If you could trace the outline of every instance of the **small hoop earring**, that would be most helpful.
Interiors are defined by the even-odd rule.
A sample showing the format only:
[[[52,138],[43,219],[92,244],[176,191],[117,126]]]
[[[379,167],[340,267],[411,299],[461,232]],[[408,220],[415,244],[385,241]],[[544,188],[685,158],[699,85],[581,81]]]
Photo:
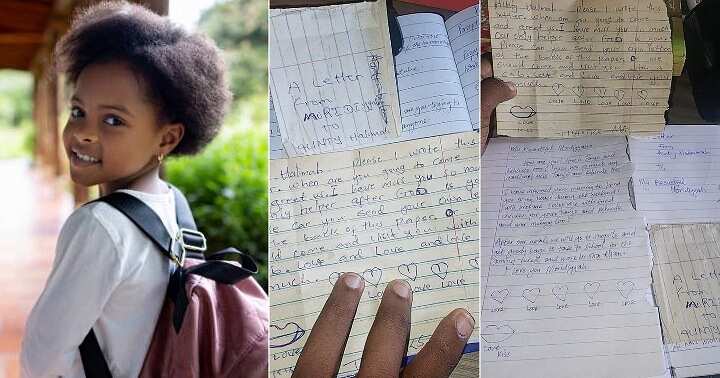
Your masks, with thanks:
[[[157,159],[160,164],[162,162],[164,158],[164,154],[160,153],[159,155],[158,153]]]

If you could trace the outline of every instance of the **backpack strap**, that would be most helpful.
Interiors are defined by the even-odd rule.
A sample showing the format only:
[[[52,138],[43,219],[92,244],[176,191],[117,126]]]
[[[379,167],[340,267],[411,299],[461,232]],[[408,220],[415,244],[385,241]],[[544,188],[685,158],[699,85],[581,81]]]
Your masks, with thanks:
[[[83,368],[86,377],[99,378],[112,378],[112,375],[103,354],[96,336],[92,328],[79,346]]]

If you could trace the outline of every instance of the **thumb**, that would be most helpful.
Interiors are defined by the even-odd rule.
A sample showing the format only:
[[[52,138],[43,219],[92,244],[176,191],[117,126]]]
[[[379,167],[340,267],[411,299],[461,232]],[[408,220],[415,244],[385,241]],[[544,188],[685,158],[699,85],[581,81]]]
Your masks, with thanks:
[[[489,78],[481,81],[481,123],[483,127],[488,127],[490,122],[492,112],[494,111],[498,104],[513,98],[517,95],[517,90],[514,84],[510,82],[504,82],[495,78]]]

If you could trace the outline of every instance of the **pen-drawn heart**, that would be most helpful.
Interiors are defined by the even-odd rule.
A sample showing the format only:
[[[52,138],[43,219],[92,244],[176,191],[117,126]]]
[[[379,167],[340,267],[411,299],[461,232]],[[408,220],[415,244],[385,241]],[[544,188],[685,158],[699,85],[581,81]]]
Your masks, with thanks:
[[[306,331],[298,324],[294,322],[288,322],[282,327],[272,324],[270,325],[271,331],[271,335],[269,340],[270,344],[270,348],[280,348],[294,343],[302,338]]]
[[[552,89],[555,94],[559,96],[563,91],[563,85],[559,83],[555,83],[552,85]]]
[[[617,288],[621,295],[627,300],[631,293],[635,288],[635,284],[631,281],[624,280],[622,281],[618,281],[617,284]]]
[[[530,118],[536,115],[536,113],[535,109],[531,106],[523,106],[515,105],[510,108],[510,114],[517,118],[526,119],[526,118]]]
[[[510,291],[506,288],[501,290],[496,290],[492,292],[491,291],[490,297],[496,301],[500,303],[503,303],[505,299],[510,293]]]
[[[338,279],[343,273],[344,272],[334,272],[329,275],[328,280],[331,286],[334,286]]]
[[[647,100],[648,94],[647,90],[643,89],[642,89],[638,91],[638,95],[641,99],[646,100]]]
[[[552,292],[556,298],[564,302],[567,298],[568,291],[568,287],[565,285],[561,285],[553,287]]]
[[[438,262],[440,263],[436,263],[431,266],[431,270],[435,275],[441,279],[445,279],[448,273],[448,264],[445,262]]]
[[[540,293],[540,288],[534,288],[530,289],[524,289],[523,294],[522,296],[528,301],[532,303],[536,303],[535,302]]]
[[[476,269],[480,269],[479,268],[478,258],[476,257],[468,260],[469,265],[474,268]]]
[[[409,279],[415,281],[417,277],[417,264],[415,263],[412,263],[408,264],[401,264],[398,266],[398,270],[400,274]]]
[[[615,97],[616,97],[618,101],[622,101],[623,97],[624,99],[625,91],[622,89],[618,89],[613,93],[615,93]]]
[[[504,341],[508,339],[514,335],[515,331],[511,326],[505,325],[488,324],[484,326],[481,333],[481,337],[488,343],[499,343]]]
[[[582,97],[584,93],[585,88],[581,86],[577,86],[572,88],[571,89],[576,96],[578,97]]]
[[[589,299],[594,299],[595,295],[598,293],[600,285],[599,282],[589,282],[585,284],[583,289]]]
[[[364,271],[363,270],[362,276],[365,280],[367,282],[373,285],[373,286],[377,286],[380,282],[382,275],[382,270],[377,267],[373,267]]]

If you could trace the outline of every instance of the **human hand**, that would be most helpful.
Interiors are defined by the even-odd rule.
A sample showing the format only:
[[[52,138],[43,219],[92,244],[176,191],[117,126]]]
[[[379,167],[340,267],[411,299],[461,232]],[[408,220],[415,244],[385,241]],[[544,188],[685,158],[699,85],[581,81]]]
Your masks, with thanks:
[[[481,58],[481,138],[482,142],[481,147],[481,153],[484,152],[491,129],[495,127],[494,116],[494,111],[498,104],[513,98],[517,95],[517,89],[513,83],[500,80],[493,77],[492,63],[488,54],[484,54]]]
[[[411,286],[405,280],[394,280],[388,284],[383,294],[379,309],[368,335],[357,377],[448,377],[458,363],[465,345],[473,331],[475,320],[465,309],[456,309],[440,321],[432,336],[411,362],[405,367],[400,366],[406,354],[410,329],[412,294]],[[337,375],[356,311],[364,289],[364,280],[356,273],[345,273],[338,279],[311,332],[295,367],[293,377],[333,377]]]

